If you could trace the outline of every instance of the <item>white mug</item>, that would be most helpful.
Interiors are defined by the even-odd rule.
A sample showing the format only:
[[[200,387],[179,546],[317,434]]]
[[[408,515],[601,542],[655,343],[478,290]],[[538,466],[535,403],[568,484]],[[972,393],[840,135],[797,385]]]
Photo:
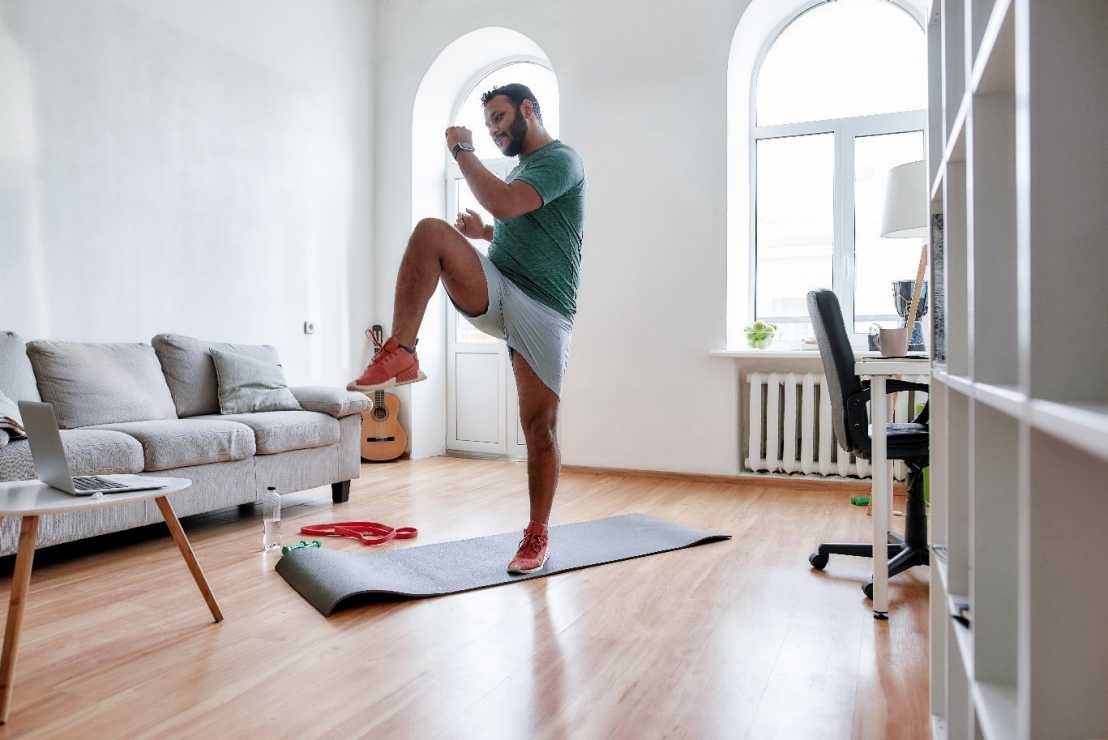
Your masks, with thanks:
[[[882,357],[898,357],[907,355],[909,336],[907,327],[901,328],[881,328],[877,340],[878,348]]]

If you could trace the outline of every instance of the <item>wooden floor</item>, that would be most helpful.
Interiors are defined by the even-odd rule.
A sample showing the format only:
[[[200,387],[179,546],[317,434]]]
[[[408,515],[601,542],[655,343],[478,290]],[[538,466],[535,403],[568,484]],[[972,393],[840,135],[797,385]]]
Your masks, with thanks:
[[[824,574],[809,570],[806,557],[817,541],[866,541],[870,522],[863,509],[849,506],[849,491],[573,472],[564,475],[555,505],[554,524],[636,511],[734,535],[730,541],[442,598],[363,606],[325,619],[272,571],[278,556],[257,553],[262,528],[256,515],[233,510],[183,521],[226,618],[216,626],[164,526],[75,548],[40,551],[32,579],[11,716],[0,737],[407,738],[928,738],[926,571],[893,580],[889,622],[875,622],[860,590],[869,562],[835,557]],[[420,539],[384,547],[407,547],[522,528],[527,514],[524,464],[437,458],[364,467],[347,504],[332,507],[328,488],[285,497],[285,536],[303,523],[364,518],[420,527]],[[358,543],[327,540],[325,547],[358,551]],[[0,593],[6,605],[11,566]]]

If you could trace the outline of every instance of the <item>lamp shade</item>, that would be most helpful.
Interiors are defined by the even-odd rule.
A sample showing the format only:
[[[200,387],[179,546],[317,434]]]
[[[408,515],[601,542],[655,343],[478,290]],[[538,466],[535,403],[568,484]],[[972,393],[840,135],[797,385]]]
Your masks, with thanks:
[[[928,238],[927,198],[927,187],[925,165],[923,160],[898,165],[890,170],[887,181],[881,236],[889,238]]]

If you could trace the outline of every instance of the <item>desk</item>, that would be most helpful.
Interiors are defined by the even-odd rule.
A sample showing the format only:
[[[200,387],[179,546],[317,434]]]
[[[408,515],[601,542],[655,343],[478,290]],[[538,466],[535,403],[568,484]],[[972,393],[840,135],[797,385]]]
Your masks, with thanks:
[[[33,562],[40,515],[78,511],[154,498],[181,553],[209,608],[215,623],[223,620],[222,614],[167,496],[191,486],[190,479],[160,478],[167,486],[159,489],[92,496],[74,496],[50,487],[38,480],[0,483],[0,516],[17,516],[21,518],[18,549],[13,573],[0,667],[0,724],[7,721],[14,684],[14,672],[21,626]]]
[[[930,359],[925,357],[913,358],[863,358],[856,360],[855,374],[861,377],[869,377],[871,381],[870,412],[871,434],[873,549],[873,610],[875,619],[886,619],[888,608],[888,535],[891,510],[891,473],[887,456],[887,441],[888,405],[886,397],[886,379],[891,376],[908,375],[928,375],[930,371]]]

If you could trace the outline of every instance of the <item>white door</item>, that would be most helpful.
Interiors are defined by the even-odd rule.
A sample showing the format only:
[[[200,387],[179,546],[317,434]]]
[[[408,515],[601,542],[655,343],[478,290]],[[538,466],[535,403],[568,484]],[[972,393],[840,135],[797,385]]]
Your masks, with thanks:
[[[506,343],[485,334],[474,328],[448,300],[446,306],[448,375],[447,380],[447,449],[526,458],[526,444],[519,421],[516,388]],[[447,174],[446,221],[454,223],[457,213],[468,208],[478,212],[487,225],[494,221],[472,194],[457,165],[451,161]],[[501,178],[506,178],[515,163],[514,159],[483,160],[483,164]],[[487,256],[489,243],[483,240],[470,240],[474,247]]]

